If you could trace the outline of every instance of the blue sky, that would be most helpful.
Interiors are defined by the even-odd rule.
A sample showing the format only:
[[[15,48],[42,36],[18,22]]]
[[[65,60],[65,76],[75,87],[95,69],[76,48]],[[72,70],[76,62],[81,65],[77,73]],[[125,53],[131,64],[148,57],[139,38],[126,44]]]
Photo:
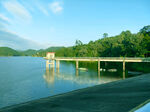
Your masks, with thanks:
[[[83,43],[87,43],[91,40],[96,40],[102,37],[103,33],[107,32],[109,36],[113,36],[118,34],[122,31],[129,30],[133,33],[137,32],[143,27],[150,24],[150,6],[149,8],[150,0],[0,0],[0,30],[14,35],[10,38],[11,42],[10,42],[8,37],[4,42],[4,36],[2,41],[1,33],[0,35],[0,46],[9,46],[13,44],[12,38],[16,39],[15,36],[18,38],[23,39],[22,41],[27,40],[32,44],[32,41],[36,46],[34,47],[31,48],[45,48],[51,46],[70,46],[74,45],[76,39],[80,39]],[[30,45],[24,44],[25,49],[30,48]],[[13,45],[12,47],[19,49],[23,49],[18,46]],[[6,43],[9,41],[9,44]]]

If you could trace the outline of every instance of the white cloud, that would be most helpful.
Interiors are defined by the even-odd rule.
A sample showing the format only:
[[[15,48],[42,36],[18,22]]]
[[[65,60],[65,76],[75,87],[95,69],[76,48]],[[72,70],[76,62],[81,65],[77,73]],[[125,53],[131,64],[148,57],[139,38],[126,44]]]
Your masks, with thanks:
[[[17,33],[7,30],[3,29],[4,30],[0,29],[0,45],[1,47],[4,46],[10,47],[14,49],[20,50],[33,49],[38,49],[45,48],[48,47],[44,44],[41,44],[32,40],[26,39],[19,36],[18,35]]]
[[[21,0],[21,3],[24,7],[30,11],[30,13],[35,13],[35,6],[32,2],[32,0]]]
[[[50,2],[49,7],[53,13],[59,13],[63,11],[62,2],[57,2],[59,1],[51,3]]]
[[[0,14],[0,19],[6,22],[11,23],[11,20],[2,14]]]
[[[24,21],[31,20],[32,16],[30,14],[23,6],[23,4],[22,6],[19,2],[15,1],[6,1],[8,2],[3,2],[4,7],[6,8],[8,12],[9,12],[14,16],[17,18],[18,18]]]
[[[39,5],[38,5],[39,10],[45,14],[47,17],[49,14],[48,12],[43,6]]]

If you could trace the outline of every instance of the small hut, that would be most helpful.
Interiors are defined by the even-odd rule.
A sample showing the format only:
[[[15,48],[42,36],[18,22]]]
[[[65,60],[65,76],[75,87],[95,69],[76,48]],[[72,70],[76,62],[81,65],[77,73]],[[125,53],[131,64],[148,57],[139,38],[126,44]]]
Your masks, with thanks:
[[[54,59],[55,57],[55,52],[47,52],[46,58],[47,57],[49,59]]]

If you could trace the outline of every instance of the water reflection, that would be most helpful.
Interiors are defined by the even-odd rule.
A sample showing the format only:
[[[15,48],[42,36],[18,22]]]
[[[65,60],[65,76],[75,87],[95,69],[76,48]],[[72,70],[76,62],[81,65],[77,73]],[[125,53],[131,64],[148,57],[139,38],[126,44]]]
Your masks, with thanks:
[[[46,83],[49,85],[53,85],[55,81],[57,84],[57,81],[66,81],[64,82],[68,81],[72,83],[81,84],[79,85],[86,84],[94,85],[110,82],[115,81],[121,79],[121,77],[116,77],[115,75],[111,75],[111,73],[107,72],[108,73],[98,71],[98,72],[85,71],[75,70],[75,71],[74,75],[73,73],[68,73],[70,72],[66,73],[65,73],[61,71],[60,73],[59,69],[56,69],[56,73],[54,69],[55,68],[50,68],[52,69],[46,69],[46,71],[44,75],[43,74],[43,78],[44,78]]]
[[[80,76],[79,75],[79,70],[77,68],[76,73],[76,77]]]
[[[123,71],[123,79],[125,79],[125,71]]]
[[[98,78],[100,78],[100,70],[98,70]]]
[[[60,72],[58,67],[57,69],[56,67],[56,72],[59,76],[59,72]]]
[[[46,69],[46,71],[44,75],[43,76],[43,77],[48,85],[51,84],[53,84],[55,79],[54,72],[54,68],[49,68],[51,69]]]

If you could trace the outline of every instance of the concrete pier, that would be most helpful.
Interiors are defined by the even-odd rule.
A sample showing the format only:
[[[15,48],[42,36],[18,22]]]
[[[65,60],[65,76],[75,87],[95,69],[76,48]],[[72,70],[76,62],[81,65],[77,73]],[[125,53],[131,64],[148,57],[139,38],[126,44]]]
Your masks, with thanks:
[[[55,66],[55,60],[47,60],[46,63],[46,69],[54,68]]]
[[[78,70],[79,66],[79,61],[76,61],[76,70]]]
[[[50,68],[51,66],[54,67],[55,59],[56,61],[56,68],[59,68],[60,64],[59,65],[59,61],[75,61],[76,63],[76,70],[78,70],[79,66],[79,61],[83,62],[84,61],[97,61],[98,63],[98,73],[100,77],[100,62],[122,62],[123,64],[123,79],[125,79],[125,63],[134,62],[150,62],[150,58],[133,58],[125,57],[127,58],[121,57],[55,57],[54,53],[55,54],[56,53],[50,52],[47,57],[44,57],[44,59],[48,60],[52,60],[53,62],[53,64],[50,64]],[[48,63],[47,60],[46,63]]]
[[[55,53],[53,52],[48,52],[46,56],[47,59],[46,64],[46,68],[49,69],[49,67],[52,68],[56,67],[55,66],[55,58],[54,60],[55,56]]]
[[[98,60],[98,71],[100,71],[100,60]]]

